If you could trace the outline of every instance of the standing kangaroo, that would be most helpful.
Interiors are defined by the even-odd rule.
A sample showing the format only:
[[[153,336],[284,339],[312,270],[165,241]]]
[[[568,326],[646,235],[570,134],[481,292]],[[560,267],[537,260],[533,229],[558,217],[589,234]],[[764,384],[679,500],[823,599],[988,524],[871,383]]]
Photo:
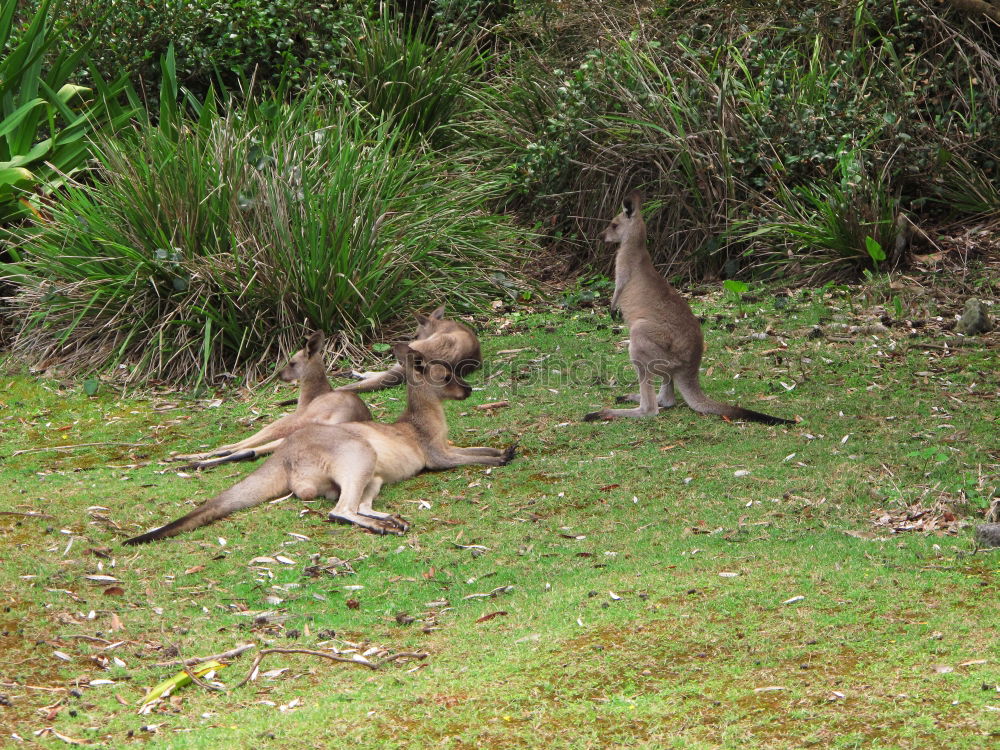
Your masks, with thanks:
[[[356,394],[335,392],[328,380],[323,356],[324,332],[316,331],[308,338],[304,348],[295,353],[286,367],[280,371],[278,377],[285,382],[299,381],[299,394],[296,411],[278,419],[249,438],[205,453],[177,456],[174,460],[189,460],[192,467],[202,469],[233,461],[251,460],[274,451],[287,436],[309,424],[333,425],[348,422],[364,422],[372,419],[369,409]]]
[[[290,492],[307,501],[321,495],[337,501],[329,519],[352,523],[375,532],[403,534],[410,524],[397,516],[373,510],[372,503],[383,485],[412,477],[424,469],[441,470],[468,464],[499,466],[508,464],[514,457],[514,445],[503,450],[487,447],[454,448],[447,442],[447,425],[441,401],[445,399],[465,400],[473,390],[445,363],[426,361],[420,353],[405,343],[394,346],[394,353],[402,366],[407,386],[407,406],[395,424],[363,422],[332,426],[308,425],[290,435],[258,470],[185,516],[155,530],[123,542],[130,546],[173,536],[203,526],[243,508],[251,507]]]
[[[414,339],[410,344],[411,348],[420,353],[425,361],[447,362],[459,377],[464,378],[482,365],[479,341],[474,332],[467,326],[456,321],[444,319],[443,304],[428,315],[416,315],[418,326]],[[404,383],[404,373],[402,365],[397,364],[387,371],[358,374],[362,379],[358,382],[339,387],[336,391],[359,392],[369,392],[391,387]]]
[[[676,404],[675,385],[690,408],[696,412],[775,425],[795,422],[713,400],[705,395],[699,384],[699,368],[703,352],[703,337],[700,325],[686,301],[655,268],[646,246],[646,227],[640,212],[641,195],[635,190],[624,199],[622,212],[614,218],[601,236],[604,242],[619,245],[615,260],[615,289],[611,302],[611,310],[620,309],[630,333],[629,355],[639,379],[639,393],[619,398],[619,402],[630,401],[639,402],[639,407],[624,409],[605,408],[585,415],[584,420],[589,421],[619,417],[643,417],[658,414],[659,407],[668,408]],[[658,394],[654,392],[653,376],[664,379]]]

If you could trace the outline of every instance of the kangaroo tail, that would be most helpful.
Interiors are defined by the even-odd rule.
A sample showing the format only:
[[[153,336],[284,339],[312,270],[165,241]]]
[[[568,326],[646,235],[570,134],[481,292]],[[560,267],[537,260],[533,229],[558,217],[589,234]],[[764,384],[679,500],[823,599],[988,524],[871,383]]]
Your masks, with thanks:
[[[378,373],[359,381],[335,388],[336,391],[342,391],[358,393],[369,392],[385,389],[404,383],[405,379],[404,372],[402,366],[397,364],[388,370],[383,372]]]
[[[125,541],[125,545],[139,545],[174,536],[213,522],[243,508],[248,508],[287,493],[289,486],[286,470],[280,461],[269,460],[264,465],[228,490],[224,491],[186,515],[166,525]]]
[[[795,421],[776,417],[737,406],[722,403],[708,397],[702,390],[698,381],[697,374],[685,374],[677,373],[674,378],[675,385],[690,408],[698,413],[719,415],[732,419],[737,419],[756,422],[770,425],[789,424],[794,424]]]

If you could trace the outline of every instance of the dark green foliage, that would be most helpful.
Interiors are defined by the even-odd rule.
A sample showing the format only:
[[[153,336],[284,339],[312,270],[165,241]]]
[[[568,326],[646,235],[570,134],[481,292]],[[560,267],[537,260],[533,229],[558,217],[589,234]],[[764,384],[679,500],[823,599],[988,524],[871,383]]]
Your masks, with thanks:
[[[118,2],[110,4],[104,0],[66,0],[59,17],[69,23],[70,42],[96,37],[90,54],[97,71],[109,78],[128,71],[135,85],[151,96],[159,89],[159,59],[171,43],[175,46],[180,83],[200,95],[213,83],[234,87],[255,75],[259,84],[274,85],[283,77],[298,84],[334,67],[350,39],[359,33],[359,18],[370,4],[364,0],[333,2],[326,0],[156,0],[152,2]],[[25,6],[37,5],[40,0],[30,0]]]
[[[49,0],[44,0],[20,30],[15,28],[15,4],[7,4],[0,12],[0,50],[4,51],[0,64],[0,223],[11,221],[33,210],[28,199],[35,191],[48,192],[61,183],[63,178],[81,168],[88,156],[87,137],[100,127],[117,128],[133,114],[133,108],[118,101],[123,82],[108,86],[102,78],[96,76],[93,89],[76,84],[87,48],[85,43],[77,48],[68,42],[66,30],[52,23]]]
[[[378,15],[362,22],[361,32],[350,44],[344,60],[344,71],[350,76],[352,94],[377,118],[391,119],[400,127],[433,140],[440,145],[447,141],[436,132],[440,126],[448,125],[464,106],[467,87],[476,77],[482,67],[479,53],[465,29],[440,34],[427,18],[410,19],[382,6]]]

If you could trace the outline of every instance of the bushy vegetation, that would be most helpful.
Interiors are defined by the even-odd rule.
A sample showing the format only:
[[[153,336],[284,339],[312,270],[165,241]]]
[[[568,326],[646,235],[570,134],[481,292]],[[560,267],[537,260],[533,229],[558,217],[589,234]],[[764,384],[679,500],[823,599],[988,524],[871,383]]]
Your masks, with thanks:
[[[64,177],[81,168],[88,156],[87,136],[102,127],[114,129],[131,117],[135,110],[127,102],[119,103],[117,97],[122,88],[121,81],[109,86],[100,75],[93,76],[94,89],[79,85],[78,79],[87,51],[86,43],[76,46],[68,44],[64,30],[56,27],[48,14],[50,0],[43,0],[34,14],[25,19],[25,28],[15,34],[15,3],[7,3],[0,11],[0,115],[0,223],[13,220],[33,209],[25,199],[28,190],[48,192],[59,185]]]
[[[444,296],[466,310],[513,287],[504,269],[529,246],[526,227],[587,273],[607,271],[611,258],[595,239],[626,189],[643,188],[654,260],[675,277],[776,277],[796,281],[842,278],[897,268],[910,260],[912,237],[929,238],[937,224],[973,220],[993,228],[1000,213],[1000,43],[994,28],[930,0],[832,0],[767,4],[723,0],[695,3],[430,2],[207,0],[154,3],[24,0],[5,6],[0,27],[5,50],[0,135],[0,205],[7,206],[4,279],[17,350],[39,352],[78,371],[123,364],[133,377],[249,372],[296,347],[304,324],[346,330],[351,340],[374,335],[417,306]],[[92,156],[93,169],[74,174]]]
[[[255,77],[259,84],[275,85],[283,78],[300,84],[335,67],[350,39],[358,35],[362,18],[373,3],[364,0],[335,2],[322,0],[159,0],[155,2],[134,2],[130,0],[65,0],[54,7],[56,20],[66,25],[67,41],[72,45],[91,41],[90,61],[95,71],[106,78],[128,73],[135,87],[153,98],[159,89],[159,59],[172,44],[176,52],[178,76],[182,85],[202,96],[212,84],[235,88]],[[46,4],[44,0],[28,0],[22,4],[28,10]]]
[[[568,38],[587,37],[579,28],[536,27],[536,57],[515,65],[506,80],[499,79],[479,122],[498,165],[507,165],[512,183],[510,204],[528,216],[551,215],[562,237],[571,238],[581,261],[593,260],[590,241],[612,209],[608,202],[639,185],[662,204],[650,225],[658,261],[686,274],[774,267],[775,258],[785,257],[806,276],[852,273],[872,262],[870,238],[883,248],[889,268],[902,259],[895,254],[894,215],[899,209],[916,214],[997,213],[996,186],[1000,184],[997,74],[1000,50],[994,31],[951,17],[922,0],[897,0],[887,3],[834,1],[821,3],[752,4],[728,2],[657,5],[643,20],[608,9],[605,17],[583,14],[575,22],[591,31],[591,50],[581,54],[577,46],[554,65]],[[523,58],[523,52],[512,44],[511,63]],[[832,215],[853,228],[831,224]],[[539,22],[524,16],[526,27]]]

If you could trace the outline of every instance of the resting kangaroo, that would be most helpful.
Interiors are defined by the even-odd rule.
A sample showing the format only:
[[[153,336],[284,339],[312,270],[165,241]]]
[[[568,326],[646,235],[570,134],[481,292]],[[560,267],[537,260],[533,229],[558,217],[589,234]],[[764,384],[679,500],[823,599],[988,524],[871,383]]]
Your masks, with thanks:
[[[446,363],[463,379],[482,365],[479,341],[474,332],[467,326],[456,321],[444,319],[444,305],[433,311],[429,316],[417,315],[418,328],[410,347],[422,355],[425,360]],[[372,392],[404,383],[403,367],[398,364],[386,371],[358,374],[362,379],[358,382],[339,387],[337,391],[360,392]]]
[[[331,426],[309,425],[291,434],[255,472],[185,516],[164,526],[124,542],[131,546],[169,537],[203,526],[243,508],[250,507],[291,492],[306,500],[321,496],[338,499],[329,519],[349,522],[379,533],[403,534],[410,526],[402,518],[373,510],[372,503],[383,484],[401,481],[425,469],[440,470],[467,464],[502,466],[514,458],[514,445],[502,450],[486,447],[455,448],[447,442],[447,427],[441,399],[466,399],[472,390],[447,364],[425,361],[421,354],[405,343],[396,345],[393,351],[402,365],[407,385],[407,406],[395,424],[363,422]]]
[[[718,402],[704,395],[699,383],[699,368],[703,352],[703,337],[700,325],[686,301],[655,268],[646,247],[646,227],[640,212],[641,195],[633,191],[623,202],[623,209],[601,236],[606,243],[619,245],[615,260],[615,289],[611,302],[611,310],[620,309],[630,332],[629,355],[638,376],[640,392],[617,400],[639,402],[639,407],[624,409],[605,408],[584,416],[585,421],[623,417],[643,417],[657,414],[660,407],[667,408],[676,405],[675,385],[690,408],[697,412],[776,425],[793,421]],[[664,379],[657,396],[652,382],[654,375]]]
[[[286,382],[299,381],[299,394],[296,411],[278,419],[252,436],[234,444],[227,445],[206,453],[176,456],[174,460],[189,460],[195,468],[205,468],[233,461],[249,460],[273,452],[288,435],[309,424],[333,425],[348,422],[371,421],[371,412],[356,394],[334,392],[327,378],[323,354],[324,334],[318,330],[307,339],[305,347],[293,356],[287,366],[280,371],[279,378]]]

